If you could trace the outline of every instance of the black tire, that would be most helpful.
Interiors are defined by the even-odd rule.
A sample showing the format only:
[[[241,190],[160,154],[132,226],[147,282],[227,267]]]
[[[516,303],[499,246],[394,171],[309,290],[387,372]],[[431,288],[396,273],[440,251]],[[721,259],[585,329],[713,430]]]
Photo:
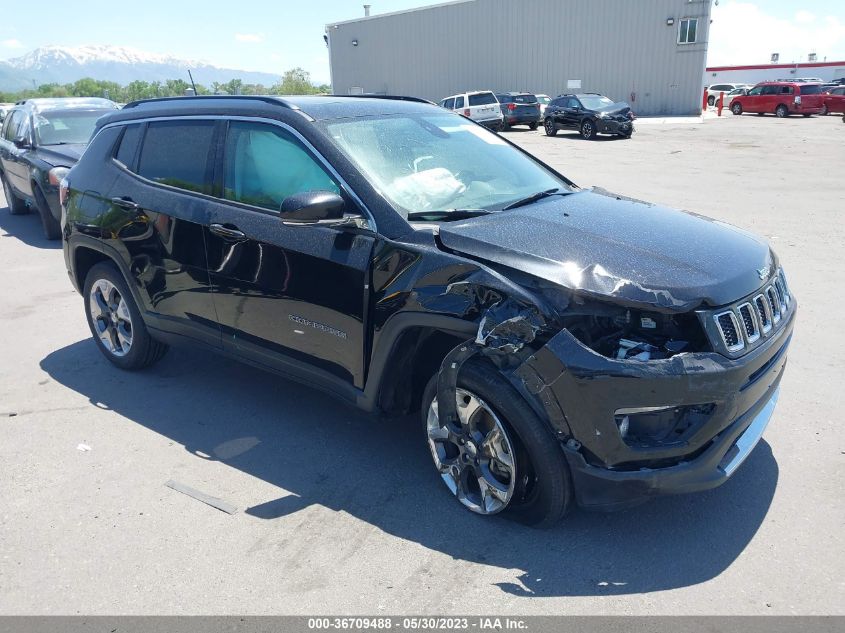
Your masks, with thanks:
[[[510,130],[510,126],[506,119],[503,119],[503,120],[500,127],[500,131],[506,131]]]
[[[781,104],[776,107],[775,113],[778,118],[785,118],[789,116],[789,111],[787,105]]]
[[[811,116],[811,114],[804,114],[802,115],[806,118],[810,118]]]
[[[596,124],[590,119],[585,119],[581,124],[580,128],[580,132],[583,139],[588,140],[594,140],[597,135],[597,131]]]
[[[763,112],[758,112],[757,115],[758,116],[760,117],[765,116],[765,113]]]
[[[95,343],[105,357],[116,366],[125,370],[136,370],[145,368],[155,363],[163,357],[167,350],[168,346],[152,338],[143,321],[142,316],[122,275],[113,262],[101,262],[92,267],[86,277],[83,287],[83,303],[87,322]],[[124,300],[130,314],[132,339],[131,346],[125,355],[119,356],[108,349],[102,340],[96,328],[89,304],[92,288],[100,279],[110,283],[117,289],[120,297]]]
[[[532,132],[533,131],[537,130],[538,126],[538,123],[536,122],[532,122],[530,123],[529,124],[529,128]]]
[[[710,97],[709,95],[707,102],[710,107],[713,107],[715,104],[716,100],[715,96],[711,95]]]
[[[502,511],[502,515],[518,522],[535,527],[550,527],[559,522],[573,504],[573,494],[571,476],[560,445],[544,422],[539,419],[530,407],[493,366],[486,362],[471,360],[462,367],[458,377],[458,387],[470,391],[484,400],[496,412],[516,446],[516,470],[519,481],[510,502]],[[437,378],[436,373],[426,386],[423,397],[422,416],[423,430],[426,434],[428,407],[436,396]]]
[[[4,193],[10,213],[14,215],[20,215],[28,213],[29,210],[24,200],[20,198],[13,192],[11,187],[8,183],[4,175],[2,178]]]
[[[743,108],[741,103],[733,103],[731,106],[731,110],[733,114],[737,116],[741,116],[743,113]]]
[[[557,127],[554,122],[552,118],[547,117],[544,123],[544,129],[547,136],[553,137],[557,135],[558,131]]]
[[[33,185],[34,196],[38,213],[41,220],[43,232],[46,239],[52,241],[60,239],[61,235],[61,228],[60,223],[53,215],[45,196],[37,186]]]

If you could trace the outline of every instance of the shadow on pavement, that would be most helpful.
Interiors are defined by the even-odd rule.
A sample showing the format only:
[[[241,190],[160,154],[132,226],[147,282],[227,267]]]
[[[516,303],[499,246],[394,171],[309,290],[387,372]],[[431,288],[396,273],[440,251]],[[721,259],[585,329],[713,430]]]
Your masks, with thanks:
[[[0,235],[0,239],[15,238],[28,245],[46,249],[59,249],[63,246],[61,240],[49,241],[44,236],[40,219],[37,213],[33,212],[21,215],[12,215],[2,195],[0,187],[0,199],[2,203],[0,207],[0,230],[5,231],[6,235]]]
[[[694,585],[717,577],[743,552],[767,514],[778,478],[778,468],[769,446],[763,441],[735,476],[719,489],[695,495],[661,499],[629,511],[607,515],[575,511],[560,525],[548,531],[532,530],[501,518],[485,519],[467,512],[452,499],[434,471],[418,418],[383,420],[370,417],[317,391],[203,351],[174,348],[158,366],[144,372],[128,373],[113,368],[88,339],[52,352],[40,365],[52,378],[90,400],[179,443],[199,459],[213,459],[292,492],[247,509],[246,513],[265,521],[292,514],[314,503],[345,512],[390,534],[462,560],[521,571],[520,583],[499,583],[500,590],[518,596],[574,596],[643,593]]]

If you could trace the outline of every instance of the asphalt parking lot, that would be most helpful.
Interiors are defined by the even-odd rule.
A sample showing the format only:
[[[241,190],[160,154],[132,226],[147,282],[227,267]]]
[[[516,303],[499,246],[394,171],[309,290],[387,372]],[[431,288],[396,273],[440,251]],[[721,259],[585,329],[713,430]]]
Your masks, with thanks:
[[[633,140],[584,141],[572,132],[554,138],[518,129],[505,134],[577,182],[715,217],[766,236],[777,250],[800,305],[799,320],[779,404],[765,438],[734,477],[722,488],[698,495],[663,499],[616,515],[576,512],[554,530],[538,531],[469,514],[453,500],[435,474],[417,419],[375,420],[310,389],[199,351],[172,350],[158,366],[138,374],[123,373],[108,365],[89,337],[80,299],[67,280],[60,247],[43,240],[37,216],[13,216],[0,205],[0,614],[437,614],[843,614],[845,439],[841,414],[845,404],[845,313],[840,302],[843,291],[845,124],[838,118],[729,117],[706,122],[640,123]],[[164,486],[172,479],[234,504],[239,511],[229,515]]]

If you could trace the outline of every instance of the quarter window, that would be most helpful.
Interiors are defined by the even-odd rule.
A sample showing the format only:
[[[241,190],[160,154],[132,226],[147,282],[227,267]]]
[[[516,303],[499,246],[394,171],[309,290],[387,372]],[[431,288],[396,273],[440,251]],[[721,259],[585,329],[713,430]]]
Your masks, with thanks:
[[[131,125],[125,127],[115,158],[126,167],[130,169],[134,168],[134,160],[140,139],[141,125]]]
[[[187,190],[211,194],[211,168],[210,153],[215,124],[211,121],[166,121],[149,123],[145,136],[138,167],[138,175],[153,181]]]
[[[692,18],[685,18],[680,21],[679,32],[679,43],[684,44],[695,43],[697,40],[697,35],[698,19]]]
[[[229,127],[225,148],[224,195],[226,199],[276,211],[280,209],[283,200],[292,195],[309,191],[328,191],[339,193],[339,187],[320,165],[297,140],[284,131],[270,125],[246,122],[232,122]]]

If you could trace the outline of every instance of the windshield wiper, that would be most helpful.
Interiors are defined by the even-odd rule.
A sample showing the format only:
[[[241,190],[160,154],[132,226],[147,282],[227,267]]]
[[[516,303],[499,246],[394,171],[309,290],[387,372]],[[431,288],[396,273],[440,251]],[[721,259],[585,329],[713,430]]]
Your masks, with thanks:
[[[546,198],[557,195],[567,195],[572,192],[557,188],[538,192],[508,205],[502,210],[509,210],[532,204]]]
[[[78,143],[73,143],[66,141],[60,141],[62,142],[48,143],[42,143],[41,146],[52,146],[65,145],[76,144]]]
[[[490,215],[491,211],[483,209],[452,209],[450,210],[422,211],[409,213],[407,219],[410,221],[418,220],[429,221],[458,220]]]

